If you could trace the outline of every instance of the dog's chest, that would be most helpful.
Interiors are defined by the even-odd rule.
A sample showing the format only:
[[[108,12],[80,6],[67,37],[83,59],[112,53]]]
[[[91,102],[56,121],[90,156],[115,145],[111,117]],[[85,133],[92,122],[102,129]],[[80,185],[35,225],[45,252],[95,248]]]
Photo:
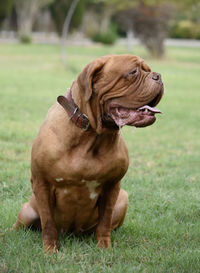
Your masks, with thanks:
[[[54,185],[70,184],[72,180],[74,185],[77,183],[82,187],[88,188],[91,191],[96,187],[101,184],[112,182],[118,182],[123,176],[126,172],[128,167],[128,162],[127,155],[119,154],[118,155],[114,154],[106,154],[101,157],[93,157],[85,156],[81,154],[78,156],[64,156],[58,161],[52,167],[49,173],[52,181]]]
[[[83,179],[79,181],[70,181],[60,177],[55,179],[56,181],[55,186],[55,190],[58,198],[69,201],[74,201],[77,203],[82,202],[82,200],[85,200],[85,202],[96,200],[99,195],[101,191],[102,187],[101,183],[95,180],[87,181]]]
[[[60,159],[55,162],[49,170],[48,177],[50,183],[55,194],[55,217],[57,225],[67,230],[73,226],[74,230],[86,229],[95,224],[97,219],[97,207],[98,199],[107,184],[118,182],[123,177],[127,170],[128,166],[128,155],[125,149],[121,149],[120,154],[113,148],[112,153],[108,151],[101,156],[97,156],[90,153],[78,152],[69,154],[69,153],[64,154]]]
[[[77,211],[88,212],[94,209],[99,196],[104,189],[104,185],[107,184],[118,182],[122,177],[125,173],[127,169],[127,161],[121,157],[110,156],[106,155],[100,159],[87,157],[85,159],[83,155],[75,158],[71,157],[69,160],[68,156],[64,157],[58,162],[54,165],[50,172],[51,174],[51,183],[55,189],[56,203],[57,208],[65,213],[69,214],[67,207],[73,209],[74,212],[70,211],[76,215]],[[71,216],[74,218],[74,215]]]

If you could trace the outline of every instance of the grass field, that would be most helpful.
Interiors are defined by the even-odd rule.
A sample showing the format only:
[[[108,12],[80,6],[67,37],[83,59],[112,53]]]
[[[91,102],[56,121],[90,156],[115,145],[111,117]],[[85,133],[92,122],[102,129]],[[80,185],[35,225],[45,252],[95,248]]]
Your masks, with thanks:
[[[60,252],[56,255],[43,255],[41,233],[28,230],[16,232],[11,228],[16,219],[20,205],[30,197],[31,187],[29,180],[30,170],[30,153],[33,140],[50,106],[55,102],[58,95],[63,94],[84,66],[91,60],[100,56],[112,53],[126,53],[124,48],[116,47],[70,47],[68,54],[69,67],[68,71],[63,69],[60,59],[60,50],[57,46],[37,45],[26,46],[20,45],[0,45],[0,205],[0,272],[24,273],[103,272],[156,272],[189,272],[193,273],[200,272],[200,94],[200,48],[167,48],[166,59],[159,61],[151,60],[143,48],[135,47],[132,53],[144,58],[153,70],[161,73],[165,84],[165,95],[158,107],[163,111],[163,115],[158,117],[154,125],[144,129],[123,128],[122,133],[129,148],[130,162],[129,170],[123,181],[122,187],[129,192],[129,208],[124,225],[118,230],[112,233],[112,248],[106,251],[97,248],[94,236],[82,238],[77,238],[72,235],[59,237]]]

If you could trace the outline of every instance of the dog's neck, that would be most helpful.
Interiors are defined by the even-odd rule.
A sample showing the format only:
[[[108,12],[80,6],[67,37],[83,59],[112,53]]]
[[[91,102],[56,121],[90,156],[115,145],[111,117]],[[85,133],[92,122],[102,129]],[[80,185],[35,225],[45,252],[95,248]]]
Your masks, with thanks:
[[[75,125],[69,118],[67,114],[61,106],[57,114],[57,119],[55,124],[53,130],[58,136],[62,143],[62,149],[66,150],[71,153],[75,153],[81,149],[82,157],[85,154],[90,154],[93,156],[97,157],[101,154],[105,154],[107,152],[116,145],[118,145],[119,140],[121,137],[117,130],[103,130],[102,134],[97,134],[95,130],[92,129],[85,131]],[[54,113],[51,114],[54,115]]]
[[[98,134],[99,132],[98,128],[100,124],[101,126],[101,133],[104,132],[109,131],[109,133],[112,133],[112,131],[120,130],[119,129],[110,115],[106,113],[102,116],[98,116],[94,109],[97,109],[98,105],[98,102],[93,97],[89,102],[85,102],[84,97],[84,91],[82,92],[81,93],[80,88],[78,85],[76,81],[72,83],[72,87],[70,88],[65,96],[59,96],[57,101],[61,104],[68,114],[70,119],[74,122],[77,126],[85,131],[90,130],[96,130]]]
[[[94,114],[89,112],[95,105],[92,105],[92,107],[87,107],[85,103],[81,98],[80,94],[77,90],[73,84],[72,93],[72,98],[75,104],[79,107],[80,111],[86,115],[90,115],[90,127],[88,130],[84,130],[76,125],[70,118],[70,115],[64,111],[60,107],[59,115],[60,117],[57,123],[55,131],[59,134],[63,135],[63,140],[65,144],[66,149],[73,151],[75,147],[82,147],[82,151],[86,153],[91,152],[89,153],[96,154],[100,153],[103,151],[109,150],[109,147],[113,147],[113,143],[118,143],[120,135],[118,130],[114,130],[107,128],[103,128],[100,134],[96,132],[95,127],[91,127],[96,125],[96,122],[92,120],[91,116]],[[69,130],[68,127],[70,123],[74,123]],[[65,143],[65,139],[68,141]],[[66,124],[67,126],[65,130]],[[64,95],[67,96],[67,94]]]

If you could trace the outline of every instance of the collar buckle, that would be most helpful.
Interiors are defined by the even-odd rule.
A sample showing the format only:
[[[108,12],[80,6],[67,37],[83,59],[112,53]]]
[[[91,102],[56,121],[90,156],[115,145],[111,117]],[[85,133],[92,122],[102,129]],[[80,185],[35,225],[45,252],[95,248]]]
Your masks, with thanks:
[[[84,128],[83,126],[83,131],[87,131],[89,129],[90,125],[89,119],[88,119],[87,115],[83,114],[82,116],[86,119],[87,123],[85,126]]]
[[[70,89],[68,93],[66,96],[59,96],[57,99],[58,103],[63,107],[69,116],[69,120],[70,120],[78,127],[82,129],[84,130],[82,131],[86,131],[89,129],[90,125],[89,119],[88,119],[87,115],[86,115],[80,111],[79,107],[76,105],[72,98],[71,91]]]

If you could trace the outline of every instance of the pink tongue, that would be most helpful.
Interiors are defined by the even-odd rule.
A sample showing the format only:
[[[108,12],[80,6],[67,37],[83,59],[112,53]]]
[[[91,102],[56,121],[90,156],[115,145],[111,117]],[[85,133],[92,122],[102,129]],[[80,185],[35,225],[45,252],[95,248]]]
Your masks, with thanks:
[[[148,106],[150,105],[146,105],[144,106],[143,106],[137,109],[138,110],[143,110],[147,109],[151,112],[156,113],[162,113],[159,109],[152,107]]]

